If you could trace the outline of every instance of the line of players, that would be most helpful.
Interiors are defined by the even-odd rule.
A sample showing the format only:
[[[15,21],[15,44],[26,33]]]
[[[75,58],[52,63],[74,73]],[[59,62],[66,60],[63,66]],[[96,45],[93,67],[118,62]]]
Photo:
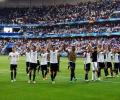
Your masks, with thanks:
[[[32,46],[26,50],[26,71],[29,76],[29,80],[28,83],[32,83],[30,82],[36,83],[35,79],[36,75],[36,72],[38,64],[38,58],[40,62],[40,67],[38,68],[38,72],[40,68],[41,68],[43,79],[44,81],[45,79],[46,81],[48,72],[49,72],[50,72],[51,78],[52,83],[54,84],[57,73],[59,69],[59,60],[60,58],[59,53],[60,51],[64,51],[68,53],[68,57],[70,69],[70,81],[72,82],[73,80],[76,81],[75,73],[76,59],[77,55],[75,51],[75,46],[72,46],[71,50],[66,50],[65,45],[61,46],[61,48],[60,49],[53,46],[49,45],[46,47],[37,48],[36,46]],[[99,46],[93,48],[93,47],[89,45],[85,48],[84,53],[84,62],[85,76],[85,80],[88,81],[89,81],[88,75],[90,70],[91,64],[92,66],[92,80],[97,81],[95,80],[100,80],[101,74],[101,69],[104,69],[104,73],[106,77],[109,75],[108,69],[110,68],[111,77],[117,76],[118,78],[118,74],[120,69],[120,52],[119,48],[112,48],[108,46],[97,45]],[[10,62],[11,78],[11,82],[17,81],[16,80],[17,68],[19,57],[19,53],[16,52],[15,48],[13,48],[11,53],[9,53]],[[114,65],[114,69],[113,67]],[[48,70],[49,67],[49,71]],[[115,72],[115,76],[114,74]]]
[[[98,46],[93,48],[93,47],[89,45],[85,48],[84,55],[84,62],[85,76],[85,80],[88,81],[89,81],[88,76],[90,69],[90,65],[92,68],[92,79],[93,81],[100,80],[101,80],[101,69],[104,69],[104,73],[105,77],[119,77],[119,74],[118,76],[120,69],[120,51],[119,47],[116,47],[112,48],[109,46],[98,45]],[[110,69],[110,74],[112,75],[109,75],[109,73],[108,69]]]
[[[37,66],[38,68],[38,72],[41,68],[43,79],[44,80],[48,79],[47,78],[48,69],[49,67],[51,78],[51,80],[53,84],[55,83],[55,79],[58,71],[59,71],[59,63],[60,57],[59,52],[62,51],[66,51],[68,54],[69,62],[71,71],[70,80],[71,82],[73,79],[76,80],[75,75],[75,66],[76,56],[75,49],[74,45],[70,51],[66,50],[65,45],[61,46],[60,50],[53,45],[49,45],[46,47],[37,48],[36,46],[30,46],[30,48],[27,48],[26,53],[26,71],[29,76],[29,80],[28,83],[32,83],[30,82],[36,83],[36,81],[35,81]],[[9,53],[10,64],[11,76],[11,82],[12,82],[16,81],[17,67],[19,58],[19,54],[17,53],[15,47],[14,49],[13,47],[12,52]],[[40,60],[40,67],[38,67],[38,63]]]
[[[37,67],[38,66],[39,66],[38,71],[41,69],[43,78],[43,80],[47,79],[48,68],[50,67],[50,70],[52,83],[55,83],[55,78],[59,69],[59,65],[58,61],[59,59],[58,55],[59,57],[59,51],[61,50],[56,50],[54,46],[53,46],[46,48],[44,47],[37,49],[34,45],[31,51],[28,47],[26,54],[26,58],[28,59],[26,63],[27,63],[27,69],[26,67],[27,71],[27,72],[29,75],[29,79],[28,83],[31,83],[31,76],[33,71],[33,83],[37,83],[35,82],[35,78]],[[40,65],[39,63],[40,60]]]

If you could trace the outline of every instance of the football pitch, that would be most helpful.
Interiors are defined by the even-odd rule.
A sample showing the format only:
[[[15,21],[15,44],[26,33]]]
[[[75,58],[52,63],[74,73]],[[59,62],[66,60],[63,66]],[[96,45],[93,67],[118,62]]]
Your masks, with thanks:
[[[28,76],[26,75],[25,68],[25,57],[20,57],[19,64],[18,68],[17,81],[13,83],[10,82],[10,74],[9,61],[7,56],[0,56],[0,100],[120,100],[120,78],[106,78],[108,79],[103,78],[101,82],[97,81],[95,82],[89,81],[91,82],[85,82],[84,79],[84,74],[83,63],[82,59],[78,58],[76,64],[76,73],[77,81],[73,83],[70,83],[69,81],[70,73],[68,69],[67,70],[68,62],[67,58],[61,58],[61,62],[60,71],[62,72],[59,72],[56,78],[56,84],[51,84],[50,75],[48,75],[48,80],[42,80],[41,73],[39,75],[37,72],[36,77],[36,84],[29,84],[27,83],[28,79]],[[91,79],[91,70],[90,72],[90,81]]]

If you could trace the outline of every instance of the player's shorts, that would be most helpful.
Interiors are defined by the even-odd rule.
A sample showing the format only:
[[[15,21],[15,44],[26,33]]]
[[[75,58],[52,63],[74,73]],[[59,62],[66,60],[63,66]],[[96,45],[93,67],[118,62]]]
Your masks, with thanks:
[[[41,70],[47,70],[47,65],[41,65]]]
[[[70,63],[70,67],[71,69],[75,69],[75,63],[71,62]]]
[[[37,66],[37,63],[30,63],[30,70],[34,70],[32,69],[36,70]]]
[[[10,70],[16,70],[17,69],[17,65],[11,64],[10,66]]]
[[[26,62],[26,66],[27,68],[30,67],[30,62]]]
[[[120,65],[119,63],[114,63],[114,69],[118,69]]]
[[[37,62],[37,66],[40,66],[40,63],[38,59]]]
[[[120,61],[119,63],[119,72],[120,70]]]
[[[58,63],[51,63],[50,66],[50,70],[53,71],[58,71]]]
[[[112,68],[112,63],[111,62],[107,62],[107,68]]]
[[[83,65],[85,66],[84,67],[85,71],[90,71],[90,65],[92,64],[88,63]]]
[[[105,68],[105,63],[103,62],[98,62],[98,67],[101,69]]]
[[[96,62],[92,62],[92,69],[93,71],[98,70],[98,63]]]
[[[47,67],[50,67],[50,62],[47,62]]]

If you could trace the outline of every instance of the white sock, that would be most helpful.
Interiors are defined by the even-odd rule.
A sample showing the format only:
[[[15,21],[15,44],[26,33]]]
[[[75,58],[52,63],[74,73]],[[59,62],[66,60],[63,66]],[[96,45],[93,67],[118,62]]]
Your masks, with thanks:
[[[95,80],[95,72],[92,72],[92,80]]]
[[[98,80],[97,73],[96,71],[95,74],[95,80]]]

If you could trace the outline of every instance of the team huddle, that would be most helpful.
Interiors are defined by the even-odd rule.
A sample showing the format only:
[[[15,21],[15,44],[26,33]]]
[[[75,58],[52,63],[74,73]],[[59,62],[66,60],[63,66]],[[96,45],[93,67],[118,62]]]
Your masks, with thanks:
[[[36,77],[36,72],[38,69],[38,73],[41,69],[43,80],[46,80],[47,78],[48,73],[50,73],[52,84],[55,84],[55,80],[58,70],[59,72],[60,56],[60,52],[63,51],[67,53],[68,55],[68,64],[70,71],[70,82],[76,81],[77,80],[75,76],[76,58],[77,58],[76,47],[74,46],[72,46],[70,50],[66,49],[66,45],[62,45],[61,48],[59,48],[54,45],[49,45],[46,47],[37,47],[33,45],[34,46],[29,46],[26,50],[26,73],[28,74],[29,78],[28,83],[36,83],[35,79]],[[90,46],[92,45],[87,45],[84,50],[83,56],[84,58],[84,63],[85,77],[85,81],[89,81],[89,76],[90,66],[92,70],[92,81],[101,80],[101,69],[105,69],[104,70],[105,77],[111,76],[112,77],[119,77],[118,74],[119,74],[120,66],[120,51],[118,47],[114,48],[112,48],[109,46],[98,45],[94,47]],[[11,82],[12,82],[16,81],[17,69],[17,67],[19,59],[19,54],[16,50],[16,48],[14,48],[13,47],[12,52],[9,53],[10,64],[11,76]],[[108,69],[110,69],[110,74],[108,70]]]

